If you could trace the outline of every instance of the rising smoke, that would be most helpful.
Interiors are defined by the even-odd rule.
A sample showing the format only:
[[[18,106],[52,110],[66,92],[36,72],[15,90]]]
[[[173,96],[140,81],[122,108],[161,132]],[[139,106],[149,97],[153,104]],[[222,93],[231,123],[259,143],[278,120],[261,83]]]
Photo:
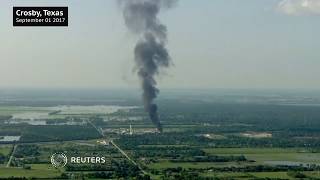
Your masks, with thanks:
[[[157,128],[161,133],[162,129],[157,110],[157,106],[154,102],[154,100],[157,96],[159,92],[156,86],[155,76],[158,75],[161,68],[166,68],[170,66],[171,60],[170,56],[165,46],[167,41],[167,30],[166,26],[162,24],[158,18],[158,15],[162,9],[166,9],[171,7],[175,4],[177,0],[118,0],[120,6],[123,11],[124,20],[127,27],[132,33],[136,34],[139,38],[134,50],[134,58],[137,70],[137,73],[141,81],[141,85],[143,90],[143,99],[145,111],[149,113],[149,116],[152,121],[157,127]]]

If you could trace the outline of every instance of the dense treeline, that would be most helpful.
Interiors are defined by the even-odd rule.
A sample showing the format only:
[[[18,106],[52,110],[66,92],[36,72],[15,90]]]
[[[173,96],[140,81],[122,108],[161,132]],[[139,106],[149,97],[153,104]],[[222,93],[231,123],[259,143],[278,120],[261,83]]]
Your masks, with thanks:
[[[39,148],[39,146],[35,145],[18,145],[18,147],[17,147],[14,155],[16,158],[31,157],[29,156],[34,157],[40,155]]]
[[[55,141],[78,140],[83,140],[99,138],[102,136],[97,132],[97,130],[90,125],[82,125],[84,126],[76,125],[53,126],[51,125],[35,125],[20,124],[16,125],[0,125],[0,136],[21,136],[20,141],[23,142],[36,142]],[[5,142],[0,142],[0,143],[7,143]]]
[[[149,157],[166,158],[170,157],[171,158],[177,158],[195,156],[204,156],[205,154],[206,153],[202,150],[198,148],[188,147],[176,147],[173,146],[169,147],[143,147],[135,148],[133,152],[133,157],[137,158],[142,157]]]
[[[183,132],[181,133],[169,133],[155,134],[151,134],[147,136],[143,135],[123,136],[122,135],[120,139],[116,140],[121,146],[127,149],[134,149],[138,146],[143,145],[163,145],[167,144],[176,145],[188,145],[208,147],[303,147],[316,148],[320,147],[320,139],[318,138],[305,139],[293,138],[282,137],[264,138],[250,138],[233,135],[228,135],[227,138],[217,139],[212,139],[206,138],[202,136],[197,136],[188,132]]]
[[[7,156],[3,155],[5,154],[0,153],[0,164],[2,164],[6,162],[7,160]]]
[[[91,165],[72,165],[68,164],[66,167],[66,171],[68,172],[83,171],[98,171],[94,173],[90,173],[86,176],[93,178],[117,178],[115,179],[121,178],[136,177],[140,177],[141,173],[140,169],[136,166],[129,162],[125,160],[122,160],[118,161],[112,160],[110,164],[108,165],[97,165],[99,164]]]
[[[221,103],[219,104],[200,101],[193,101],[189,103],[172,102],[162,101],[159,107],[160,113],[167,123],[174,123],[179,122],[186,124],[190,123],[194,124],[201,123],[242,123],[255,125],[266,130],[275,130],[293,128],[304,128],[308,127],[320,130],[320,106],[305,106],[275,105],[253,104],[235,103],[231,104]]]
[[[95,164],[80,165],[74,164],[68,164],[65,166],[65,170],[68,171],[113,171],[114,169],[113,167],[109,165]]]
[[[87,139],[89,139],[100,138],[101,136],[93,127],[89,125],[87,126],[70,125],[60,126],[53,126],[47,125],[49,126],[27,126],[24,131],[20,140],[20,141],[25,142],[31,142],[52,141],[74,140],[80,139],[82,140]]]
[[[10,125],[5,124],[1,124],[0,127],[0,136],[17,136],[21,135],[22,132],[25,126],[24,124]]]
[[[290,166],[282,165],[277,166],[261,165],[251,165],[253,166],[248,166],[240,167],[242,166],[237,167],[233,166],[229,167],[211,167],[199,169],[198,167],[197,169],[189,168],[188,170],[192,171],[205,172],[208,170],[216,172],[279,172],[298,171],[316,171],[320,170],[320,166],[315,165],[305,166]]]
[[[49,125],[59,124],[63,123],[67,123],[69,120],[65,118],[66,119],[46,119],[46,124]]]
[[[204,177],[200,176],[200,174],[196,172],[192,172],[181,169],[183,168],[177,167],[179,168],[171,168],[171,169],[166,171],[161,177],[161,180],[213,180],[213,178],[208,177]]]
[[[2,123],[2,122],[10,119],[14,116],[11,115],[0,115],[0,123]]]
[[[202,156],[188,157],[184,157],[176,159],[169,160],[172,162],[237,162],[246,161],[248,160],[244,157],[246,156],[240,155],[242,156]]]
[[[133,149],[140,145],[189,145],[191,144],[195,146],[198,145],[211,143],[209,139],[193,135],[194,134],[184,133],[160,133],[162,134],[157,134],[139,135],[134,135],[130,136],[126,135],[121,136],[119,140],[118,138],[116,141],[118,143],[123,147],[127,149]]]
[[[246,161],[246,158],[243,156],[210,156],[208,155],[202,150],[198,147],[191,147],[185,146],[181,147],[177,146],[157,147],[152,146],[150,147],[139,147],[134,149],[132,153],[134,158],[147,157],[151,158],[150,161],[155,161],[155,159],[164,158],[168,158],[173,162],[230,162],[235,161],[237,162],[242,161]]]

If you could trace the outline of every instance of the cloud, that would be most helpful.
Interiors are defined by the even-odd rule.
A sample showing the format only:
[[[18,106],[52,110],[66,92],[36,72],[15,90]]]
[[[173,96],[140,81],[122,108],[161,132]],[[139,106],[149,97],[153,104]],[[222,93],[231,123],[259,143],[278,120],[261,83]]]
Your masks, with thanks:
[[[282,0],[278,5],[278,10],[281,10],[279,11],[288,15],[320,15],[320,0]]]

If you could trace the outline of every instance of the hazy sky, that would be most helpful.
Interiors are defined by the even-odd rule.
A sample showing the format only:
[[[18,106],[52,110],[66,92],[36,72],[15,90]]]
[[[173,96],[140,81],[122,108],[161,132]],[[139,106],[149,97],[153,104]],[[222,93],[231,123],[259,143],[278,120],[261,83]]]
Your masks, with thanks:
[[[319,80],[320,76],[320,0],[180,0],[178,6],[162,13],[160,17],[163,23],[168,26],[169,36],[169,42],[168,47],[175,65],[167,70],[159,79],[159,88],[320,88]],[[139,83],[133,71],[133,49],[136,38],[130,34],[124,25],[121,13],[114,0],[0,0],[0,87],[87,87],[92,88],[137,87]],[[39,6],[52,5],[69,6],[69,27],[64,28],[58,27],[12,27],[12,9],[13,5]]]

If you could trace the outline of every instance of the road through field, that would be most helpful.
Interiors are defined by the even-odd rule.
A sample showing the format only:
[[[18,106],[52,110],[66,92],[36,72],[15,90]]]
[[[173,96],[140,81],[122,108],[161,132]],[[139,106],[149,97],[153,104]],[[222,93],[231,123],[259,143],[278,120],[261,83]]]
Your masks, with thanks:
[[[145,174],[146,174],[148,173],[144,171],[139,164],[135,162],[132,158],[130,158],[128,154],[123,150],[112,140],[110,140],[110,143],[124,156],[132,163],[136,166]],[[90,121],[88,119],[88,123],[94,127],[99,133],[100,134],[105,138],[106,138],[102,131],[98,128]]]
[[[131,162],[135,165],[145,174],[147,174],[147,172],[146,172],[141,168],[139,164],[138,164],[132,159],[127,155],[128,154],[124,152],[126,151],[124,151],[117,145],[111,140],[112,141],[110,141],[113,146],[117,148],[120,152],[122,154]]]
[[[14,156],[14,154],[16,150],[18,145],[14,145],[14,146],[9,159],[7,164],[6,167],[10,167],[11,162]]]

